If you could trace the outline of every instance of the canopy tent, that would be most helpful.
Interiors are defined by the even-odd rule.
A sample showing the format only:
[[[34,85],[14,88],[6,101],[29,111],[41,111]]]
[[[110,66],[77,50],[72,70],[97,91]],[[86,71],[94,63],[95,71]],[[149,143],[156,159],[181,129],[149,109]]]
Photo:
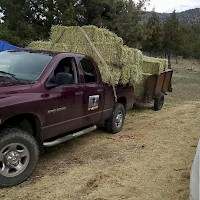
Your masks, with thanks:
[[[11,50],[20,49],[19,47],[15,46],[4,41],[0,40],[0,52],[3,51],[7,50]]]

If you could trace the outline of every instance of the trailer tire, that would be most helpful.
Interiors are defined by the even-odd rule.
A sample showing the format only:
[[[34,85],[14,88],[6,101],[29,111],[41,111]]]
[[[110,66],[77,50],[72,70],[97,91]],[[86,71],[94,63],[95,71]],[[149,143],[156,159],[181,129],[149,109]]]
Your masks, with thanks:
[[[105,125],[106,129],[109,133],[113,133],[114,134],[120,132],[122,130],[125,118],[125,109],[123,105],[119,103],[116,103],[113,109],[113,111],[111,117],[105,121]]]
[[[164,102],[164,95],[161,93],[155,97],[154,102],[154,108],[153,106],[154,111],[158,111],[162,109]]]
[[[39,150],[38,145],[36,141],[33,136],[20,129],[16,128],[9,128],[2,130],[0,134],[0,187],[8,187],[13,186],[19,184],[23,182],[31,175],[35,168],[38,160],[39,154]]]

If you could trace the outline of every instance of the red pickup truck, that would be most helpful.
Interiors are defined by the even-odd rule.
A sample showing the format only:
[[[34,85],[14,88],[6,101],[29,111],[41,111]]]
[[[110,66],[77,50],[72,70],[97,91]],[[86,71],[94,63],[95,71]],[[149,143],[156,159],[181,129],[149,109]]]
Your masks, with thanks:
[[[102,82],[100,73],[96,62],[90,57],[79,54],[43,51],[23,50],[19,51],[8,51],[0,53],[0,85],[1,89],[0,94],[0,187],[8,187],[18,184],[26,180],[32,173],[36,166],[40,152],[42,152],[44,146],[51,146],[86,133],[96,128],[95,124],[104,122],[107,132],[116,133],[122,129],[125,117],[126,111],[132,107],[134,99],[133,88],[116,86],[116,96],[113,92],[113,88]]]

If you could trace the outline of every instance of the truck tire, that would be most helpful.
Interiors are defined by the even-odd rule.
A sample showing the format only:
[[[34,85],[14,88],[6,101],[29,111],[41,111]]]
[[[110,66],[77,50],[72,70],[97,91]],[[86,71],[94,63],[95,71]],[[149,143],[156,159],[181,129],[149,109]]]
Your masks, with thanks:
[[[154,111],[158,111],[162,109],[164,102],[164,95],[161,93],[155,97],[154,102],[154,108],[153,106]]]
[[[113,109],[113,111],[111,117],[105,121],[106,130],[110,133],[114,133],[113,134],[117,133],[121,131],[123,127],[125,116],[125,109],[123,105],[119,103],[116,103]]]
[[[0,187],[8,187],[16,185],[21,183],[24,181],[31,175],[35,168],[38,160],[39,154],[39,149],[37,143],[34,138],[34,137],[23,131],[19,129],[15,128],[9,128],[1,131],[0,136]]]

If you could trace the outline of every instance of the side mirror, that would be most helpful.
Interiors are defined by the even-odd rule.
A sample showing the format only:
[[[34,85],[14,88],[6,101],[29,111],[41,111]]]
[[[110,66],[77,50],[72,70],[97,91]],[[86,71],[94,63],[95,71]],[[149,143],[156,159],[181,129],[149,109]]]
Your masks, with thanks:
[[[49,88],[57,87],[58,85],[55,81],[55,76],[53,75],[51,75],[48,79],[46,83],[46,87]]]
[[[70,73],[60,72],[61,73],[57,73],[55,79],[55,83],[59,85],[61,85],[72,84],[73,82],[73,78],[71,74]]]
[[[49,78],[46,84],[47,89],[48,88],[51,88],[56,87],[61,85],[72,84],[74,83],[72,75],[69,73],[59,72],[61,73],[57,73],[56,76],[53,76]]]
[[[47,89],[48,88],[51,88],[59,86],[58,84],[54,83],[52,83],[48,81],[46,84]]]

